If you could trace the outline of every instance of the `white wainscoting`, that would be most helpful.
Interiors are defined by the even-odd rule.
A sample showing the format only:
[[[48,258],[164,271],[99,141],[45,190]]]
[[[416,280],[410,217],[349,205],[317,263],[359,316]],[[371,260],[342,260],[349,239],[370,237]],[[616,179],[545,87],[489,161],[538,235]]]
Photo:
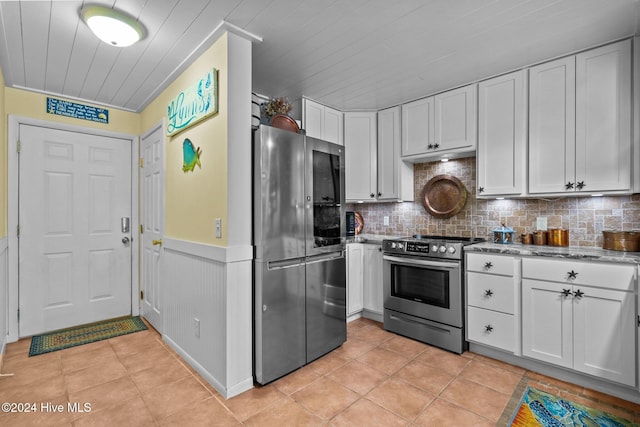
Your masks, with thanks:
[[[8,324],[9,326],[8,317],[9,315],[8,302],[8,241],[7,237],[0,239],[0,373],[2,366],[1,361],[3,360],[2,356],[5,352],[8,339]]]
[[[166,238],[163,243],[164,259],[162,286],[164,290],[163,316],[166,329],[162,338],[227,399],[253,387],[252,364],[252,264],[253,250],[251,246],[225,248]],[[196,329],[199,320],[199,337]]]

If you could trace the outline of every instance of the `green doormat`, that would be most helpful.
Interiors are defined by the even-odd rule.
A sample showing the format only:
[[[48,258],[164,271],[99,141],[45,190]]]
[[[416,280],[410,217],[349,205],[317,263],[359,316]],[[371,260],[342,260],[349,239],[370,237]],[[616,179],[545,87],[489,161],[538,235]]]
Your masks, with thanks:
[[[77,327],[70,328],[32,337],[29,356],[33,356],[111,338],[148,329],[139,316],[136,316],[94,323]]]
[[[636,424],[611,414],[582,405],[550,394],[528,386],[518,406],[508,425],[514,427],[559,427],[570,426],[617,427],[638,426]]]

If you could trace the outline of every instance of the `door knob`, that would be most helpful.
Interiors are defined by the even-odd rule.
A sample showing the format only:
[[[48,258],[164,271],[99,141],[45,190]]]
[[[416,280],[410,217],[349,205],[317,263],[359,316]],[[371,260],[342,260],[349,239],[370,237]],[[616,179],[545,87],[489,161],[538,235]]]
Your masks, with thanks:
[[[122,238],[122,243],[126,246],[128,246],[130,242],[130,241],[129,237],[126,236]]]
[[[157,245],[162,245],[162,239],[155,240],[155,238],[152,242],[152,243],[154,246]]]

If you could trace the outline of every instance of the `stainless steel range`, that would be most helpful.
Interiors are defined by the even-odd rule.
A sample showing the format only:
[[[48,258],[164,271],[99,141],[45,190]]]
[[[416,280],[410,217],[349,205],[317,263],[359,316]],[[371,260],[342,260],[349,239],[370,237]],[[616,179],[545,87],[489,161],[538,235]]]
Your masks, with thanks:
[[[464,265],[464,246],[484,241],[484,239],[474,238],[414,235],[416,236],[383,241],[384,329],[458,353],[464,352],[467,347],[464,331]]]

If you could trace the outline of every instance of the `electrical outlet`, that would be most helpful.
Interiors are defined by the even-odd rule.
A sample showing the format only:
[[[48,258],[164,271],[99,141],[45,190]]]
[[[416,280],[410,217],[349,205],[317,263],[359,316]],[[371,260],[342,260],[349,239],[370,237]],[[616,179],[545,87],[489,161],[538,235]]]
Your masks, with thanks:
[[[199,338],[200,336],[200,321],[198,318],[194,318],[194,332],[195,336]]]
[[[537,217],[536,220],[536,229],[539,230],[547,230],[547,217]]]
[[[221,226],[221,218],[216,218],[215,221],[215,236],[216,238],[220,238],[222,237]]]
[[[384,216],[383,219],[383,225],[385,226],[389,226],[389,216]]]

